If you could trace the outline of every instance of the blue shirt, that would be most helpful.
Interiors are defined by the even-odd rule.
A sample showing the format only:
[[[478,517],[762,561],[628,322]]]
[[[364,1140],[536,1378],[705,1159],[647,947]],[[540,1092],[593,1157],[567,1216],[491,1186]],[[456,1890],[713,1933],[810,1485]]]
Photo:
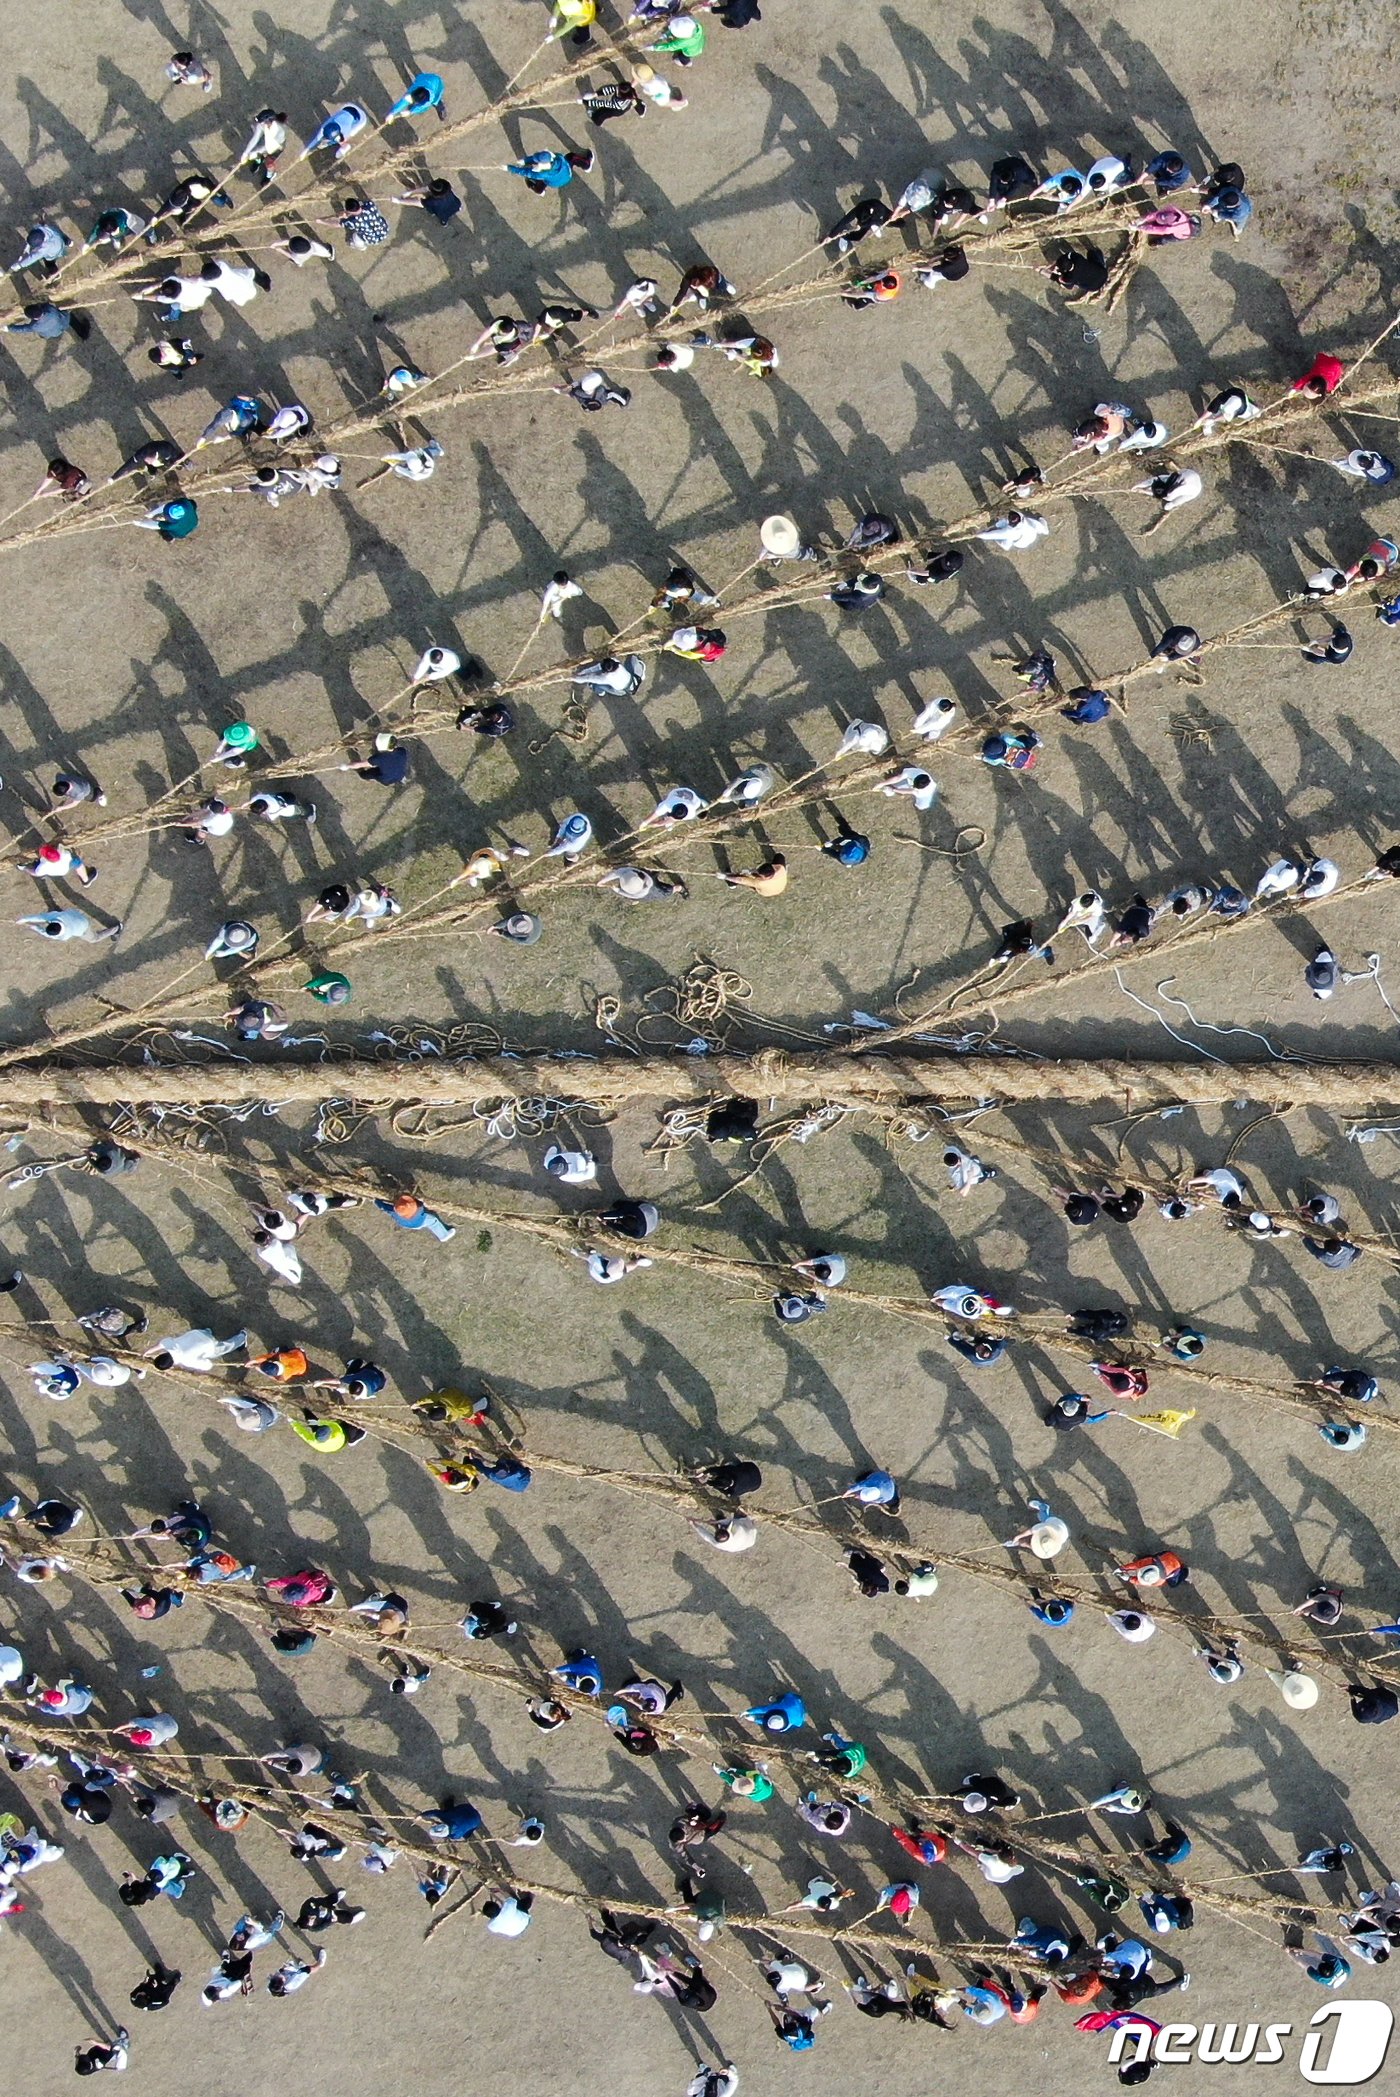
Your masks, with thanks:
[[[416,113],[420,110],[439,106],[443,100],[444,83],[440,75],[429,72],[419,72],[405,92],[392,106],[384,121],[399,115]],[[420,90],[425,92],[415,100]]]
[[[532,180],[553,188],[563,188],[573,179],[574,168],[565,155],[550,151],[537,151],[527,156],[522,163],[509,164],[508,171],[528,180]]]
[[[528,1466],[514,1458],[504,1456],[489,1463],[480,1465],[481,1475],[510,1491],[521,1492],[527,1490],[532,1481],[532,1474]]]

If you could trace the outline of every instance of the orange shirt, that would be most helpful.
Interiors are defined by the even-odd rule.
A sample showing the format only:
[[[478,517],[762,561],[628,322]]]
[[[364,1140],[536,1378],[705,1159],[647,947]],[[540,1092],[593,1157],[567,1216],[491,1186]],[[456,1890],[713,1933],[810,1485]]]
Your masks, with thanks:
[[[262,1368],[275,1380],[288,1382],[306,1375],[309,1370],[309,1359],[299,1347],[286,1347],[254,1359],[252,1365]]]

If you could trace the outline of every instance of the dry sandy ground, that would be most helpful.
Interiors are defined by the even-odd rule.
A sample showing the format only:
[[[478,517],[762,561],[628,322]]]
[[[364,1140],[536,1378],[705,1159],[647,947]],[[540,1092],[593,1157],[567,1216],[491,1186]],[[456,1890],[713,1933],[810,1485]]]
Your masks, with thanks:
[[[830,533],[876,502],[918,527],[980,501],[1022,445],[1048,459],[1104,390],[1149,403],[1175,427],[1228,375],[1274,381],[1379,332],[1392,299],[1395,213],[1383,170],[1400,69],[1385,15],[1348,4],[1215,13],[1198,5],[940,10],[770,0],[761,30],[714,34],[686,112],[603,134],[598,172],[561,204],[482,174],[455,229],[277,280],[275,296],[210,322],[208,362],[178,391],[144,362],[151,327],[108,305],[86,350],[10,342],[3,509],[23,500],[55,447],[99,472],[154,428],[187,437],[244,385],[334,409],[376,382],[386,353],[440,369],[492,312],[571,293],[601,306],[639,269],[669,276],[703,251],[746,285],[769,276],[857,193],[895,189],[931,160],[969,177],[1012,145],[1051,161],[1127,145],[1244,161],[1260,211],[1247,241],[1206,240],[1143,271],[1118,317],[1086,323],[1008,269],[865,316],[813,304],[782,322],[780,379],[764,389],[725,366],[637,386],[631,413],[586,418],[544,391],[442,424],[448,456],[433,483],[253,515],[230,499],[180,548],[115,533],[8,558],[0,770],[22,795],[55,759],[78,753],[126,806],[187,771],[235,712],[291,751],[331,739],[395,689],[423,639],[457,636],[499,674],[517,658],[547,574],[563,560],[587,587],[570,648],[634,617],[674,548],[721,580],[753,559],[755,521],[779,507]],[[504,1231],[441,1249],[356,1218],[307,1241],[308,1290],[268,1297],[248,1259],[239,1185],[205,1166],[113,1187],[48,1179],[18,1202],[7,1236],[53,1313],[119,1292],[175,1320],[373,1349],[408,1398],[449,1374],[485,1373],[519,1401],[539,1447],[622,1467],[744,1449],[771,1467],[774,1500],[831,1492],[872,1459],[905,1480],[910,1534],[991,1548],[1039,1489],[1071,1518],[1087,1559],[1169,1536],[1221,1608],[1288,1606],[1323,1572],[1393,1615],[1394,1449],[1337,1457],[1302,1423],[1216,1395],[1179,1446],[1116,1425],[1066,1444],[1038,1421],[1063,1372],[1029,1353],[969,1383],[918,1329],[848,1311],[784,1335],[763,1304],[688,1277],[643,1276],[608,1296]],[[18,1374],[4,1403],[15,1484],[66,1481],[114,1531],[195,1489],[231,1546],[271,1569],[313,1552],[347,1578],[400,1581],[434,1622],[493,1588],[518,1608],[539,1653],[586,1638],[610,1661],[682,1673],[701,1711],[730,1710],[784,1678],[912,1785],[938,1789],[990,1759],[1059,1811],[1132,1774],[1201,1834],[1200,1873],[1276,1869],[1326,1833],[1354,1839],[1363,1882],[1391,1872],[1391,1738],[1354,1730],[1336,1696],[1295,1721],[1259,1670],[1221,1691],[1177,1638],[1134,1651],[1088,1621],[1053,1636],[991,1590],[951,1580],[925,1605],[860,1602],[834,1563],[780,1537],[738,1563],[715,1560],[650,1503],[542,1478],[525,1500],[444,1500],[408,1460],[372,1447],[320,1465],[287,1435],[238,1445],[211,1410],[133,1398],[44,1408]],[[559,719],[548,693],[504,747],[433,746],[404,793],[327,780],[316,836],[258,832],[204,860],[161,838],[108,849],[96,898],[127,917],[118,952],[12,951],[6,1035],[73,1018],[92,989],[148,994],[186,965],[232,906],[284,929],[334,869],[390,878],[409,902],[436,889],[493,820],[537,843],[575,800],[621,831],[677,779],[709,788],[753,756],[801,770],[858,714],[892,724],[944,688],[975,711],[1008,688],[991,655],[1046,640],[1083,671],[1133,660],[1168,619],[1213,631],[1272,603],[1323,557],[1352,558],[1387,514],[1317,464],[1221,453],[1205,500],[1142,546],[1129,509],[1080,506],[1027,562],[974,558],[952,603],[900,594],[858,628],[811,609],[747,623],[714,673],[674,663],[576,745],[527,749]],[[594,995],[639,1001],[707,951],[752,983],[754,1010],[808,1027],[965,974],[1003,920],[1090,882],[1117,898],[1220,872],[1246,883],[1281,849],[1332,846],[1350,873],[1389,835],[1395,796],[1386,632],[1366,621],[1349,668],[1318,673],[1285,651],[1218,658],[1204,691],[1142,686],[1125,721],[1059,741],[1029,780],[952,767],[925,840],[981,824],[987,847],[958,867],[895,841],[916,819],[875,816],[876,856],[856,875],[817,856],[805,817],[778,834],[798,873],[777,905],[715,890],[672,912],[562,900],[533,953],[472,937],[356,958],[361,1021],[491,1019],[511,1038],[595,1045]],[[407,1868],[368,1889],[371,1918],[297,2002],[200,2011],[196,1990],[240,1904],[297,1903],[312,1882],[271,1843],[186,1839],[205,1871],[181,1911],[116,1909],[112,1872],[155,1846],[125,1818],[45,1875],[0,1948],[25,2093],[59,2090],[91,2015],[120,2011],[151,1947],[188,1975],[171,2015],[139,2019],[133,2071],[153,2093],[381,2090],[679,2093],[699,2039],[598,1960],[575,1917],[548,1911],[516,1946],[459,1920],[422,1949],[423,1910]],[[727,1160],[644,1156],[654,1125],[628,1115],[596,1137],[605,1183],[660,1196],[675,1240],[760,1254],[840,1243],[866,1287],[897,1293],[980,1279],[1027,1309],[1104,1300],[1201,1323],[1219,1365],[1285,1381],[1337,1356],[1392,1369],[1389,1268],[1335,1276],[1199,1223],[1071,1235],[1022,1165],[954,1204],[933,1158],[861,1127],[781,1157],[715,1213],[696,1212],[738,1175]],[[301,130],[343,92],[383,105],[415,61],[442,63],[456,115],[511,75],[540,33],[540,8],[197,8],[53,2],[7,23],[2,78],[9,220],[150,193],[191,146],[226,156],[266,96]],[[321,1732],[410,1800],[466,1788],[500,1828],[526,1804],[551,1816],[553,1849],[530,1860],[602,1893],[668,1885],[656,1845],[685,1786],[679,1773],[603,1755],[585,1728],[544,1744],[512,1703],[469,1702],[441,1677],[405,1706],[370,1672],[319,1651],[290,1672],[231,1623],[190,1606],[149,1642],[79,1589],[58,1611],[8,1589],[6,1619],[43,1673],[81,1657],[114,1720],[158,1693],[194,1749],[252,1752]],[[951,2069],[979,2094],[1112,2078],[1059,2010],[1031,2030],[907,2034],[838,2012],[805,2062],[776,2047],[756,1999],[731,1978],[706,2043],[740,2059],[747,2090],[915,2092]],[[1310,933],[1244,930],[1177,973],[1200,1017],[1347,1054],[1388,1054],[1392,1022],[1365,985],[1321,1009],[1300,982]],[[1317,1181],[1381,1229],[1394,1208],[1390,1142],[1358,1149],[1321,1115],[1257,1130],[1243,1158],[1276,1200]],[[1305,2020],[1322,2000],[1271,1943],[1209,1920],[1187,1941],[1192,2018]],[[430,1152],[363,1133],[350,1152],[486,1206],[541,1207],[540,1145],[454,1138]],[[1020,1007],[1016,1039],[1066,1052],[1171,1048],[1102,978],[1095,991]],[[738,1807],[719,1876],[778,1905],[816,1864],[788,1811]],[[925,1898],[943,1928],[977,1939],[1060,1909],[1058,1892],[1028,1877],[1009,1900],[930,1873]],[[1138,1128],[1130,1154],[1164,1173],[1220,1158],[1249,1115]],[[1319,921],[1347,959],[1393,944],[1382,896]],[[164,55],[189,40],[219,66],[216,96],[162,91]],[[1093,1121],[1020,1114],[1023,1135],[1084,1152]],[[579,132],[566,111],[508,125],[511,151]],[[1178,2068],[1182,2096],[1246,2086],[1251,2070]],[[892,1858],[851,1847],[841,1869],[876,1889]],[[1174,734],[1184,714],[1213,724],[1209,744]],[[464,160],[504,158],[487,131]]]

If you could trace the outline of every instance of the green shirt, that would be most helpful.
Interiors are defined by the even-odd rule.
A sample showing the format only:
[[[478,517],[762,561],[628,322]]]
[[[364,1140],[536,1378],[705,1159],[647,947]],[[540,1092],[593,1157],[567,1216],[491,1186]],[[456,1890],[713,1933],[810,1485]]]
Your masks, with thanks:
[[[347,1002],[351,991],[350,980],[339,972],[327,971],[314,976],[305,987],[306,991],[323,1003],[336,1004]]]

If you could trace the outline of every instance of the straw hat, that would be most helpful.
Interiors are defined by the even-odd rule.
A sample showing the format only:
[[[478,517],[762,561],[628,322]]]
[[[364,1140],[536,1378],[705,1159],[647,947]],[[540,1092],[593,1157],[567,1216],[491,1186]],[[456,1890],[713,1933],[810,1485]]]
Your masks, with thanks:
[[[783,514],[776,514],[765,519],[760,528],[760,538],[765,551],[775,556],[789,558],[795,556],[801,545],[801,535],[794,520]]]

